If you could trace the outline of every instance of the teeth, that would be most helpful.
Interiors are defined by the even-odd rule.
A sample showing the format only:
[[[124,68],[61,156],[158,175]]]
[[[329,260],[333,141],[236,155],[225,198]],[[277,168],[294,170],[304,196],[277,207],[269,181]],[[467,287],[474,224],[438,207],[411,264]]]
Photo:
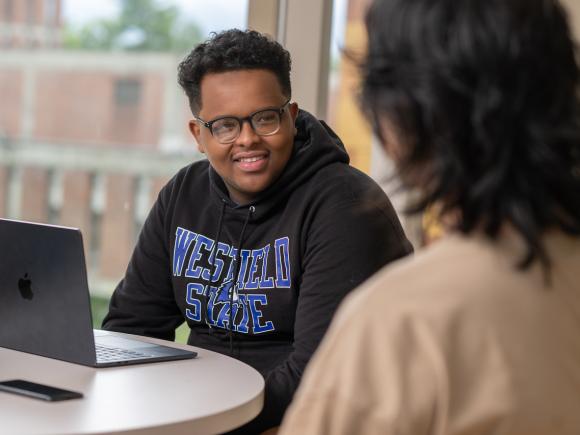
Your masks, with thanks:
[[[262,159],[264,157],[252,157],[250,158],[240,158],[239,161],[242,162],[255,162]]]

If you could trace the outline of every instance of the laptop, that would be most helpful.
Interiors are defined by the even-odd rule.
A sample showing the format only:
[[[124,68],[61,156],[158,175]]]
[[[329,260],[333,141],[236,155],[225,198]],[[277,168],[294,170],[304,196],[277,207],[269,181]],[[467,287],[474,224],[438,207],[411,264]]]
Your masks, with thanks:
[[[93,330],[82,236],[79,229],[52,225],[4,219],[0,219],[0,346],[46,357],[94,367],[104,367],[194,358],[197,352],[149,343],[112,332]]]

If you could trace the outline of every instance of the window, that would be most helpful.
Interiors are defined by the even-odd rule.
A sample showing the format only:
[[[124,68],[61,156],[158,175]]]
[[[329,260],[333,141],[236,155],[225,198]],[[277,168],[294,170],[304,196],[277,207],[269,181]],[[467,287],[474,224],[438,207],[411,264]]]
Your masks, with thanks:
[[[138,79],[133,79],[117,79],[115,82],[115,104],[122,107],[125,106],[134,106],[138,105],[141,101],[141,81]]]
[[[13,16],[14,4],[13,5],[14,0],[4,0],[4,6],[3,10],[4,14],[4,22],[9,23],[13,20]]]
[[[48,27],[57,25],[58,9],[57,0],[44,0],[44,22]]]
[[[37,1],[35,0],[27,0],[26,3],[26,23],[30,25],[36,24],[37,6]]]
[[[226,0],[152,0],[146,3],[139,0],[22,0],[22,20],[29,24],[44,23],[52,37],[36,40],[35,50],[11,51],[10,47],[0,48],[0,216],[77,227],[83,232],[91,292],[96,299],[93,306],[106,308],[108,298],[123,275],[138,234],[150,208],[160,189],[181,167],[200,157],[187,126],[190,115],[186,97],[177,85],[177,65],[186,52],[213,32],[233,27],[246,28],[247,2]],[[0,15],[11,21],[17,12],[14,0],[0,0]],[[103,313],[95,312],[95,324],[100,323]],[[168,15],[176,18],[170,22],[164,21]],[[150,10],[143,11],[144,4],[150,5]],[[164,13],[171,7],[176,13]],[[59,25],[65,22],[66,32]],[[56,41],[60,50],[53,50]]]

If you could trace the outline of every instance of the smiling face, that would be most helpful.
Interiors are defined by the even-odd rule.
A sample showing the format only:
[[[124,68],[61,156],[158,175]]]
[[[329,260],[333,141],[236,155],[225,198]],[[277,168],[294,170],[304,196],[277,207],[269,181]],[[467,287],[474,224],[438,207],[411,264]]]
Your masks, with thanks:
[[[243,122],[239,137],[230,144],[222,144],[211,134],[210,130],[197,121],[190,121],[189,127],[197,142],[200,151],[206,155],[211,165],[224,181],[231,199],[238,204],[247,204],[278,179],[289,160],[292,152],[295,132],[294,122],[298,112],[297,104],[293,103],[288,106],[281,116],[280,129],[272,136],[260,136],[255,133],[249,122]],[[201,80],[201,108],[197,116],[208,122],[224,116],[244,118],[260,110],[281,107],[287,100],[274,73],[267,70],[240,70],[220,73],[209,73]]]

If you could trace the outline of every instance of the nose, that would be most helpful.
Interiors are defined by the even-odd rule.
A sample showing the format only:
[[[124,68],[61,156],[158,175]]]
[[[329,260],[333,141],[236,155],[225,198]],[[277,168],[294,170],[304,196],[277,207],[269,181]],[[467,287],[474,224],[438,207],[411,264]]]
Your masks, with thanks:
[[[253,128],[249,120],[245,119],[247,120],[243,120],[240,129],[240,133],[236,141],[236,143],[242,146],[250,146],[255,143],[259,142],[260,138],[256,133]]]

